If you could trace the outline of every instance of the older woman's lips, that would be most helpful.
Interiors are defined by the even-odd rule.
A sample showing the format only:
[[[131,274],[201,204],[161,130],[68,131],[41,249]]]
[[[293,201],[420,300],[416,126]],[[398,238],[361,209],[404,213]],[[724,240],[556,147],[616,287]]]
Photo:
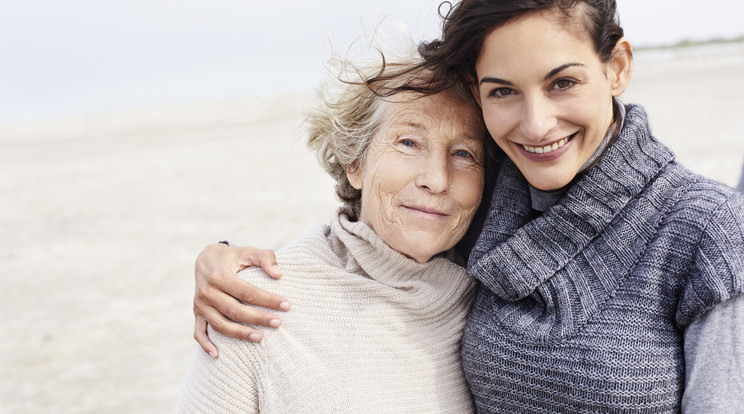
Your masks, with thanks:
[[[447,216],[449,215],[437,209],[429,208],[424,206],[404,205],[403,207],[415,213],[421,214],[423,217],[438,218]]]

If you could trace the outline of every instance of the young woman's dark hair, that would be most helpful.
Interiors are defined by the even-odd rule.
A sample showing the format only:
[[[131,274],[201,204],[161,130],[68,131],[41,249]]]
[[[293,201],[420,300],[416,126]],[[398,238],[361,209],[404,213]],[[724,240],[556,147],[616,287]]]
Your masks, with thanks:
[[[531,13],[547,10],[558,10],[566,18],[566,24],[582,24],[585,34],[589,37],[600,60],[604,63],[609,62],[617,43],[625,34],[620,24],[615,0],[463,0],[455,5],[448,1],[440,3],[439,10],[444,22],[441,39],[421,43],[418,48],[423,60],[420,66],[426,70],[422,71],[417,67],[412,70],[431,74],[425,82],[418,78],[415,84],[407,83],[388,93],[392,95],[401,90],[410,90],[426,94],[434,94],[452,88],[472,98],[471,87],[476,80],[475,65],[481,53],[485,39],[494,30],[519,17]],[[621,120],[619,116],[619,102],[615,101],[614,108],[614,122],[618,131]]]
[[[567,20],[582,23],[593,43],[601,62],[609,62],[618,39],[623,38],[623,30],[619,23],[615,0],[464,0],[454,5],[449,2],[440,3],[440,13],[444,21],[441,39],[422,43],[418,49],[424,60],[423,65],[431,74],[431,81],[428,85],[428,93],[435,93],[459,84],[465,87],[476,79],[474,68],[480,54],[485,38],[495,29],[520,16],[533,12],[544,10],[558,10],[565,15]]]

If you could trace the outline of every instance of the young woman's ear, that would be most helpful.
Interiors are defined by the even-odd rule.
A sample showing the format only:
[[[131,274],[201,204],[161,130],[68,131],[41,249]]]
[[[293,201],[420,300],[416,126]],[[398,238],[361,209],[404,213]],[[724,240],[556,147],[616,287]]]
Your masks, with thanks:
[[[359,162],[355,162],[355,163],[351,165],[346,167],[346,175],[348,180],[352,187],[358,190],[362,190],[363,184],[362,170],[358,166]]]
[[[612,57],[609,63],[609,69],[612,77],[611,82],[611,92],[614,97],[617,97],[624,93],[628,86],[632,72],[632,47],[629,41],[624,37],[619,39],[613,51]]]

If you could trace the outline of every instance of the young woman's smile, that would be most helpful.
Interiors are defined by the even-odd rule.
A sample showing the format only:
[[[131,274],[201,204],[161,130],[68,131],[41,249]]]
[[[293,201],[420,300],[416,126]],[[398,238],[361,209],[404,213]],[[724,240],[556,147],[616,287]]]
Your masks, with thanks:
[[[571,141],[575,136],[576,134],[573,135],[559,139],[559,140],[538,146],[522,145],[522,147],[525,153],[524,156],[536,162],[545,161],[549,161],[557,158],[564,154],[569,148]]]

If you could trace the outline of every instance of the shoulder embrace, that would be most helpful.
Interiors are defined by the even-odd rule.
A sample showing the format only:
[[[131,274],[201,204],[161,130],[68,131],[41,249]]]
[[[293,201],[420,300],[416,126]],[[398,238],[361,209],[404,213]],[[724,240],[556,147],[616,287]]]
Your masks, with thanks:
[[[242,279],[264,288],[269,285],[281,286],[280,281],[291,279],[297,272],[292,271],[311,267],[319,261],[325,262],[331,261],[336,257],[327,240],[330,231],[328,225],[319,225],[275,251],[277,261],[283,273],[282,279],[276,280],[267,275],[260,267],[249,267],[241,270],[238,274]]]

